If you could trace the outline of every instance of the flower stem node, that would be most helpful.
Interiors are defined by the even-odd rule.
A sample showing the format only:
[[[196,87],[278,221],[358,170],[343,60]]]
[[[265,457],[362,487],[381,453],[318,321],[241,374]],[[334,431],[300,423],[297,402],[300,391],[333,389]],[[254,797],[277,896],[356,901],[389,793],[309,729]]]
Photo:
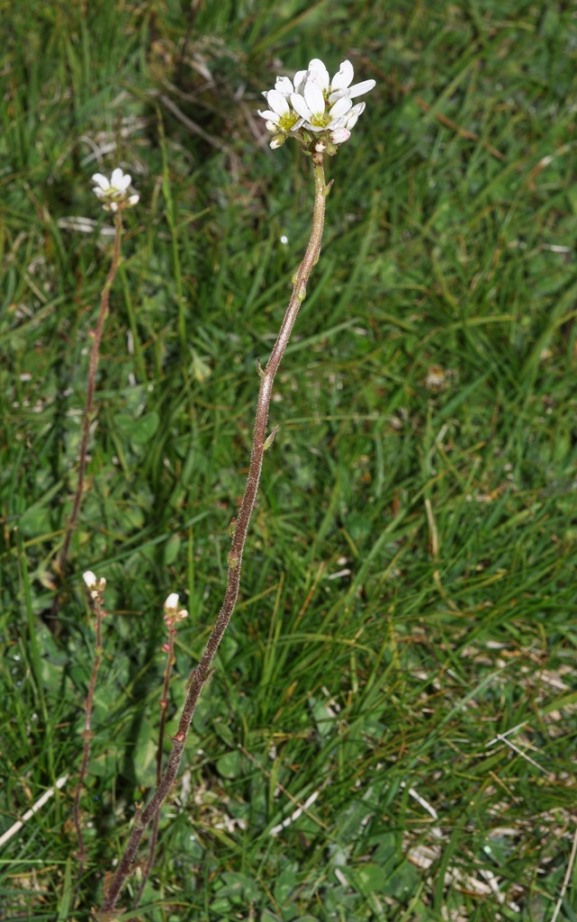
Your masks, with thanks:
[[[106,578],[98,578],[91,570],[83,572],[83,579],[87,590],[91,599],[95,600],[101,598],[106,588]]]
[[[353,64],[347,60],[341,63],[339,71],[331,78],[325,65],[319,58],[309,61],[308,69],[297,72],[292,80],[286,76],[277,77],[274,89],[262,92],[269,107],[257,113],[266,120],[266,128],[271,133],[270,148],[275,149],[283,145],[289,137],[294,137],[309,154],[336,154],[339,146],[350,138],[352,130],[365,108],[365,102],[353,104],[352,100],[372,90],[376,84],[372,79],[352,85],[354,74]]]
[[[141,197],[135,192],[129,193],[132,180],[130,175],[124,172],[119,168],[115,168],[112,172],[110,179],[99,173],[94,174],[91,179],[94,184],[93,191],[102,204],[105,211],[116,212],[135,206]]]

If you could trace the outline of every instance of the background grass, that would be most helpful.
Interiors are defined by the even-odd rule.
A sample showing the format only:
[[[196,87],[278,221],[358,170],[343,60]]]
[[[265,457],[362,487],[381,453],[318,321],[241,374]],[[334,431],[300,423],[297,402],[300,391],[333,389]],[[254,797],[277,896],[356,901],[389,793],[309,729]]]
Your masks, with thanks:
[[[242,600],[194,722],[181,780],[163,817],[157,864],[138,917],[147,920],[550,920],[563,892],[558,919],[577,920],[577,890],[569,859],[575,831],[575,763],[576,325],[576,17],[574,4],[509,0],[350,2],[89,3],[0,4],[7,44],[1,76],[0,195],[1,503],[2,766],[1,827],[6,830],[49,786],[80,763],[82,711],[94,640],[79,577],[88,566],[108,579],[105,663],[97,693],[92,771],[84,803],[90,868],[78,877],[70,818],[73,779],[0,852],[0,920],[86,920],[125,838],[135,802],[144,801],[153,779],[163,644],[162,603],[169,591],[180,590],[192,615],[180,631],[170,716],[183,701],[185,679],[201,650],[223,593],[229,524],[241,494],[257,387],[256,362],[267,358],[306,239],[312,202],[309,166],[290,146],[271,153],[256,108],[275,76],[321,56],[333,72],[350,56],[359,78],[378,80],[354,136],[332,163],[325,247],[277,385],[272,422],[281,427],[267,458],[243,576]],[[118,165],[131,172],[143,200],[130,216],[103,349],[88,490],[74,547],[70,592],[55,624],[48,616],[54,593],[52,570],[74,488],[89,339],[110,252],[109,224],[91,193],[89,175]],[[316,792],[316,802],[276,836],[270,832]]]

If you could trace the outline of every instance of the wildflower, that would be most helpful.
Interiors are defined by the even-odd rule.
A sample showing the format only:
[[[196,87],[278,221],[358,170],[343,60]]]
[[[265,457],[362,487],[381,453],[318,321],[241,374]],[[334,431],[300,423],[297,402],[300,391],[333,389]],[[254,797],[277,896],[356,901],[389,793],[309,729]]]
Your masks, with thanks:
[[[356,124],[357,120],[364,110],[367,105],[362,101],[351,108],[342,119],[340,119],[338,125],[333,125],[330,135],[332,142],[337,145],[344,142],[349,139],[352,129]]]
[[[278,89],[263,92],[268,104],[269,109],[262,111],[258,109],[258,114],[266,120],[266,128],[275,135],[270,143],[271,148],[276,148],[282,145],[291,132],[299,128],[303,121],[296,112],[292,110],[288,102],[289,92],[284,93],[284,87],[282,92]],[[289,78],[278,78],[277,85],[286,79],[291,86],[292,92],[292,84]]]
[[[104,210],[114,212],[136,205],[140,198],[138,193],[129,194],[129,190],[132,180],[130,175],[123,172],[121,168],[114,168],[109,180],[104,174],[97,173],[92,176],[92,181],[95,185],[93,191],[102,203]]]
[[[88,570],[83,573],[83,579],[88,592],[91,598],[94,599],[101,597],[105,590],[106,586],[106,578],[98,578],[92,571]]]
[[[91,589],[94,588],[97,582],[97,578],[93,571],[84,571],[83,578],[87,588]]]
[[[345,97],[352,99],[371,91],[377,83],[372,79],[350,86],[354,76],[354,70],[350,61],[346,60],[340,64],[340,68],[331,81],[327,70],[323,62],[319,59],[313,59],[309,64],[308,79],[318,83],[331,104],[335,102],[340,98]]]
[[[164,620],[169,625],[173,625],[178,621],[183,620],[188,616],[188,612],[186,609],[180,608],[179,597],[179,593],[170,593],[164,604]]]
[[[291,136],[295,137],[306,150],[332,154],[336,153],[336,146],[349,139],[352,129],[365,108],[364,102],[353,105],[352,100],[372,90],[376,84],[373,79],[353,84],[354,70],[351,62],[347,60],[341,63],[339,71],[331,79],[327,68],[320,59],[311,59],[307,70],[298,71],[292,80],[286,76],[277,77],[274,89],[263,93],[270,108],[258,112],[266,120],[266,126],[273,136],[270,142],[271,149],[279,147]]]
[[[327,105],[324,91],[314,78],[305,83],[303,93],[294,93],[291,97],[292,106],[301,118],[307,130],[315,132],[330,131],[342,127],[341,118],[352,109],[352,103],[349,97],[345,96],[340,97],[332,104]]]

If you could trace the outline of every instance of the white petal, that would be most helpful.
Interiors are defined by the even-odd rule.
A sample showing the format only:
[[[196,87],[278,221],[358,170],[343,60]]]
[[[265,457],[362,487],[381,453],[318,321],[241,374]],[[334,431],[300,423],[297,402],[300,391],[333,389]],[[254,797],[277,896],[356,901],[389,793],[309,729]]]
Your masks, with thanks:
[[[97,578],[93,571],[88,570],[83,573],[83,579],[85,583],[88,588],[94,588],[97,583]]]
[[[276,136],[271,140],[269,145],[271,149],[277,149],[283,145],[285,139],[284,136]]]
[[[280,116],[276,113],[270,110],[257,110],[258,114],[263,118],[265,118],[268,122],[272,122],[276,124],[279,122]]]
[[[307,120],[311,118],[313,113],[309,110],[304,98],[299,94],[291,94],[291,105],[298,115]]]
[[[301,70],[296,73],[293,80],[295,93],[302,93],[302,89],[307,77],[307,70]]]
[[[354,105],[352,109],[350,110],[349,115],[360,115],[365,110],[366,106],[366,102],[363,101]]]
[[[128,207],[132,207],[136,205],[140,199],[140,195],[137,193],[133,193],[135,194],[130,195],[127,201]]]
[[[346,60],[340,64],[340,68],[338,72],[334,77],[331,84],[331,89],[336,90],[349,87],[354,77],[354,70],[350,61]]]
[[[270,90],[266,95],[267,102],[271,110],[281,116],[288,114],[290,110],[286,97],[276,90]]]
[[[124,174],[121,168],[115,168],[111,175],[110,185],[119,191],[123,192],[127,189],[131,182],[131,176],[128,174]]]
[[[337,118],[347,112],[351,109],[352,105],[351,99],[348,97],[342,97],[334,103],[330,109],[330,113],[329,113],[332,118]]]
[[[322,89],[326,90],[329,88],[330,80],[329,74],[325,65],[320,59],[314,59],[309,62],[309,77],[319,84]]]
[[[325,111],[325,102],[323,93],[321,87],[314,82],[308,80],[304,88],[304,97],[310,111],[316,115],[322,115]]]
[[[167,598],[164,605],[164,610],[175,611],[178,609],[179,601],[179,593],[171,593]]]
[[[104,191],[110,187],[110,183],[107,177],[100,173],[96,173],[91,177],[91,181],[97,184],[100,189]],[[98,194],[98,189],[93,190]]]
[[[293,84],[289,77],[285,76],[277,77],[275,84],[275,90],[281,94],[286,97],[290,96],[294,91]]]
[[[362,103],[356,104],[345,117],[345,123],[347,128],[351,129],[355,126],[358,119],[366,107],[366,105],[363,101]]]
[[[353,86],[348,89],[348,95],[352,98],[359,96],[371,91],[376,85],[376,81],[371,79],[370,80],[364,81]]]

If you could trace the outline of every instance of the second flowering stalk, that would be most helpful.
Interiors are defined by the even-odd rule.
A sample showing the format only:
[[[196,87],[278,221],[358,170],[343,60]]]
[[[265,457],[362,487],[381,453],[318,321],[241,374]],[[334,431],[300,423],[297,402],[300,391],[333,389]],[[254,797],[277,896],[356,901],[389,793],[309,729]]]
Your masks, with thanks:
[[[90,430],[94,415],[96,377],[100,359],[100,352],[105,323],[109,310],[109,297],[120,263],[123,226],[122,218],[124,210],[134,206],[139,200],[139,194],[130,191],[131,176],[117,167],[112,173],[110,179],[99,173],[93,175],[94,192],[102,203],[104,210],[114,212],[115,232],[112,257],[108,274],[101,293],[100,306],[95,329],[90,334],[92,341],[90,350],[86,399],[82,415],[81,438],[78,462],[78,478],[71,511],[65,530],[63,543],[57,558],[57,572],[61,581],[66,577],[70,545],[77,524],[85,486],[85,478],[90,436]]]

